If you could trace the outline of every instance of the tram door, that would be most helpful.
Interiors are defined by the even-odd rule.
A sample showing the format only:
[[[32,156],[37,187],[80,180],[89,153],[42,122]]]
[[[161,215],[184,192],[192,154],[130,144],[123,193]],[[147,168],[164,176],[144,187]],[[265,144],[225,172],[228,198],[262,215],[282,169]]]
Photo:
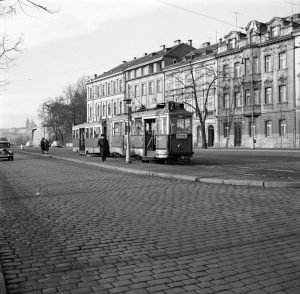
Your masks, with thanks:
[[[85,128],[80,128],[79,131],[79,151],[83,151],[84,153],[85,149]]]
[[[146,119],[145,122],[145,129],[144,127],[145,133],[145,155],[148,156],[155,156],[156,144],[156,139],[155,135],[156,127],[156,120],[154,119]]]

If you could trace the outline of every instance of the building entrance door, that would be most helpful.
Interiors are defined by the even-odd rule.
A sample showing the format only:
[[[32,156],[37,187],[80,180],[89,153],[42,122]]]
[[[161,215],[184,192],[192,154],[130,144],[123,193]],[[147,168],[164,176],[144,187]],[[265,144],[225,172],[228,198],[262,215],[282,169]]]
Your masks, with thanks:
[[[234,142],[234,146],[241,146],[242,134],[242,124],[241,122],[237,122],[236,124],[235,122]]]
[[[208,147],[213,147],[214,145],[214,127],[211,125],[209,125],[208,130]]]

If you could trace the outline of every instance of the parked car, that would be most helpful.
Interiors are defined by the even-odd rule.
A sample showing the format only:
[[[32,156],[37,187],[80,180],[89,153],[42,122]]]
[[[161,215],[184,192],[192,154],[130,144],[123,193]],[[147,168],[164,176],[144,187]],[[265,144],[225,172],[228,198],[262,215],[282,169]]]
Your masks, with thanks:
[[[14,154],[12,149],[11,146],[10,142],[6,139],[4,138],[0,138],[0,158],[7,158],[9,160],[13,160],[14,158]]]
[[[51,147],[56,148],[61,148],[62,146],[60,141],[53,141],[51,145]]]

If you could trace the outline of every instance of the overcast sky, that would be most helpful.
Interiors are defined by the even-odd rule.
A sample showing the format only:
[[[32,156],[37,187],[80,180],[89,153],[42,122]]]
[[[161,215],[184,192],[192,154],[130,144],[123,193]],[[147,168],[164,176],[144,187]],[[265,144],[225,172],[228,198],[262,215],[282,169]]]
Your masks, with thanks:
[[[8,85],[0,90],[0,128],[13,127],[24,127],[27,118],[37,120],[37,110],[39,105],[48,98],[54,98],[60,95],[68,84],[76,82],[83,75],[101,74],[125,60],[129,60],[161,49],[160,45],[173,46],[175,40],[180,39],[183,43],[192,38],[194,47],[198,47],[203,43],[209,41],[213,43],[237,27],[244,27],[252,20],[267,22],[274,17],[284,17],[299,12],[299,1],[267,0],[127,0],[35,0],[58,12],[51,14],[35,9],[31,10],[19,11],[13,17],[0,19],[0,33],[9,36],[11,40],[16,40],[21,35],[23,39],[23,51],[10,69],[4,72],[0,71],[0,78],[9,81]]]

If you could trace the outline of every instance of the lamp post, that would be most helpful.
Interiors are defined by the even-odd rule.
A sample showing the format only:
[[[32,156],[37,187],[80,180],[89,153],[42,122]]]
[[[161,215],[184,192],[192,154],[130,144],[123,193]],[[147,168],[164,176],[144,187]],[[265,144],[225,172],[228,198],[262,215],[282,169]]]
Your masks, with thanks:
[[[130,143],[130,104],[132,100],[128,97],[127,99],[124,99],[124,101],[127,105],[127,135],[126,139],[127,143],[126,156],[126,163],[131,163]]]

